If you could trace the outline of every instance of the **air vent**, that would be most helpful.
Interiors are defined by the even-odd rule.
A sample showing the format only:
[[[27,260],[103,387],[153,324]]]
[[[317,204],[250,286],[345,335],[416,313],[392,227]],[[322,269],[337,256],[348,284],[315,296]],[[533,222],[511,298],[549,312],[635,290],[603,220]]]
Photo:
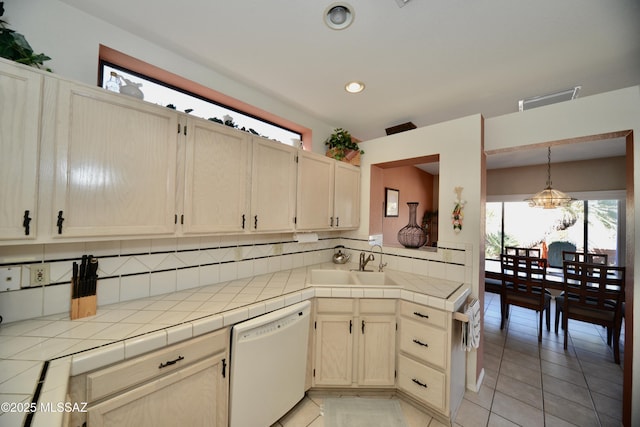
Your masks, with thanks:
[[[416,125],[411,122],[407,122],[402,124],[391,127],[385,129],[387,135],[390,135],[410,130],[415,129],[416,129]]]
[[[576,86],[572,88],[544,95],[527,98],[519,100],[519,111],[523,111],[564,101],[572,100],[578,97],[581,86]]]

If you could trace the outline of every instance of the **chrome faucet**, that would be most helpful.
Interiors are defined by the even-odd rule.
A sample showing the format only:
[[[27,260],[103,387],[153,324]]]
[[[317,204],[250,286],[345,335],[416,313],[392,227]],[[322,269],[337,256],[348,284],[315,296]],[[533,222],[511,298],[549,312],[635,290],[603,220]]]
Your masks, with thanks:
[[[377,244],[372,246],[371,250],[373,253],[373,249],[376,247],[380,248],[380,261],[378,266],[378,270],[379,272],[383,272],[384,267],[387,266],[387,263],[383,263],[383,251],[381,245],[380,245]]]
[[[369,261],[373,261],[375,259],[373,254],[371,252],[367,258],[365,252],[361,252],[360,254],[359,263],[359,271],[366,271],[365,268],[367,264]]]

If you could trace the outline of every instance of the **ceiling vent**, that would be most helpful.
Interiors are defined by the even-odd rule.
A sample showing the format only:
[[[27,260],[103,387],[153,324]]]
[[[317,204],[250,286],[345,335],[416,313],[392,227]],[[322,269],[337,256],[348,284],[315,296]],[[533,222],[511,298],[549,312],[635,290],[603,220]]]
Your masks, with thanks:
[[[411,122],[407,122],[402,124],[401,124],[391,127],[385,129],[387,135],[390,135],[410,130],[415,129],[416,129],[416,125]]]
[[[576,99],[581,88],[581,86],[576,86],[572,88],[544,95],[527,98],[519,100],[519,111],[523,111],[560,102]]]
[[[410,0],[396,0],[396,2],[400,8],[404,7]]]

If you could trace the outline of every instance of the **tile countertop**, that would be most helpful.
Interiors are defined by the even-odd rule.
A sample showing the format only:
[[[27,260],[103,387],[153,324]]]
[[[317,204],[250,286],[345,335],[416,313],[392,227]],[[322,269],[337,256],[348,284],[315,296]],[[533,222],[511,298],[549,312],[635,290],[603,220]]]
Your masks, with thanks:
[[[0,426],[22,426],[28,416],[30,426],[46,426],[61,425],[65,410],[57,411],[57,405],[66,400],[69,376],[80,374],[237,323],[245,320],[313,297],[398,298],[449,311],[458,311],[470,293],[470,285],[408,273],[389,270],[384,273],[396,285],[374,286],[350,285],[311,285],[311,271],[320,269],[351,270],[357,265],[324,263],[195,288],[99,307],[95,316],[73,320],[65,313],[0,325]],[[26,414],[31,407],[36,408],[33,415]],[[37,390],[37,403],[31,403]]]

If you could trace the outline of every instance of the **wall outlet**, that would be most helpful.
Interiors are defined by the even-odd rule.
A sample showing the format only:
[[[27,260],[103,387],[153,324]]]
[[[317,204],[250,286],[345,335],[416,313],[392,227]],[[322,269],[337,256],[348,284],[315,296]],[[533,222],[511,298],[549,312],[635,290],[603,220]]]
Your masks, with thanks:
[[[30,266],[30,285],[35,286],[48,285],[50,282],[50,264],[45,263],[41,264],[35,264]]]
[[[18,265],[18,267],[8,267],[0,268],[0,292],[20,289],[21,275],[21,269]]]

